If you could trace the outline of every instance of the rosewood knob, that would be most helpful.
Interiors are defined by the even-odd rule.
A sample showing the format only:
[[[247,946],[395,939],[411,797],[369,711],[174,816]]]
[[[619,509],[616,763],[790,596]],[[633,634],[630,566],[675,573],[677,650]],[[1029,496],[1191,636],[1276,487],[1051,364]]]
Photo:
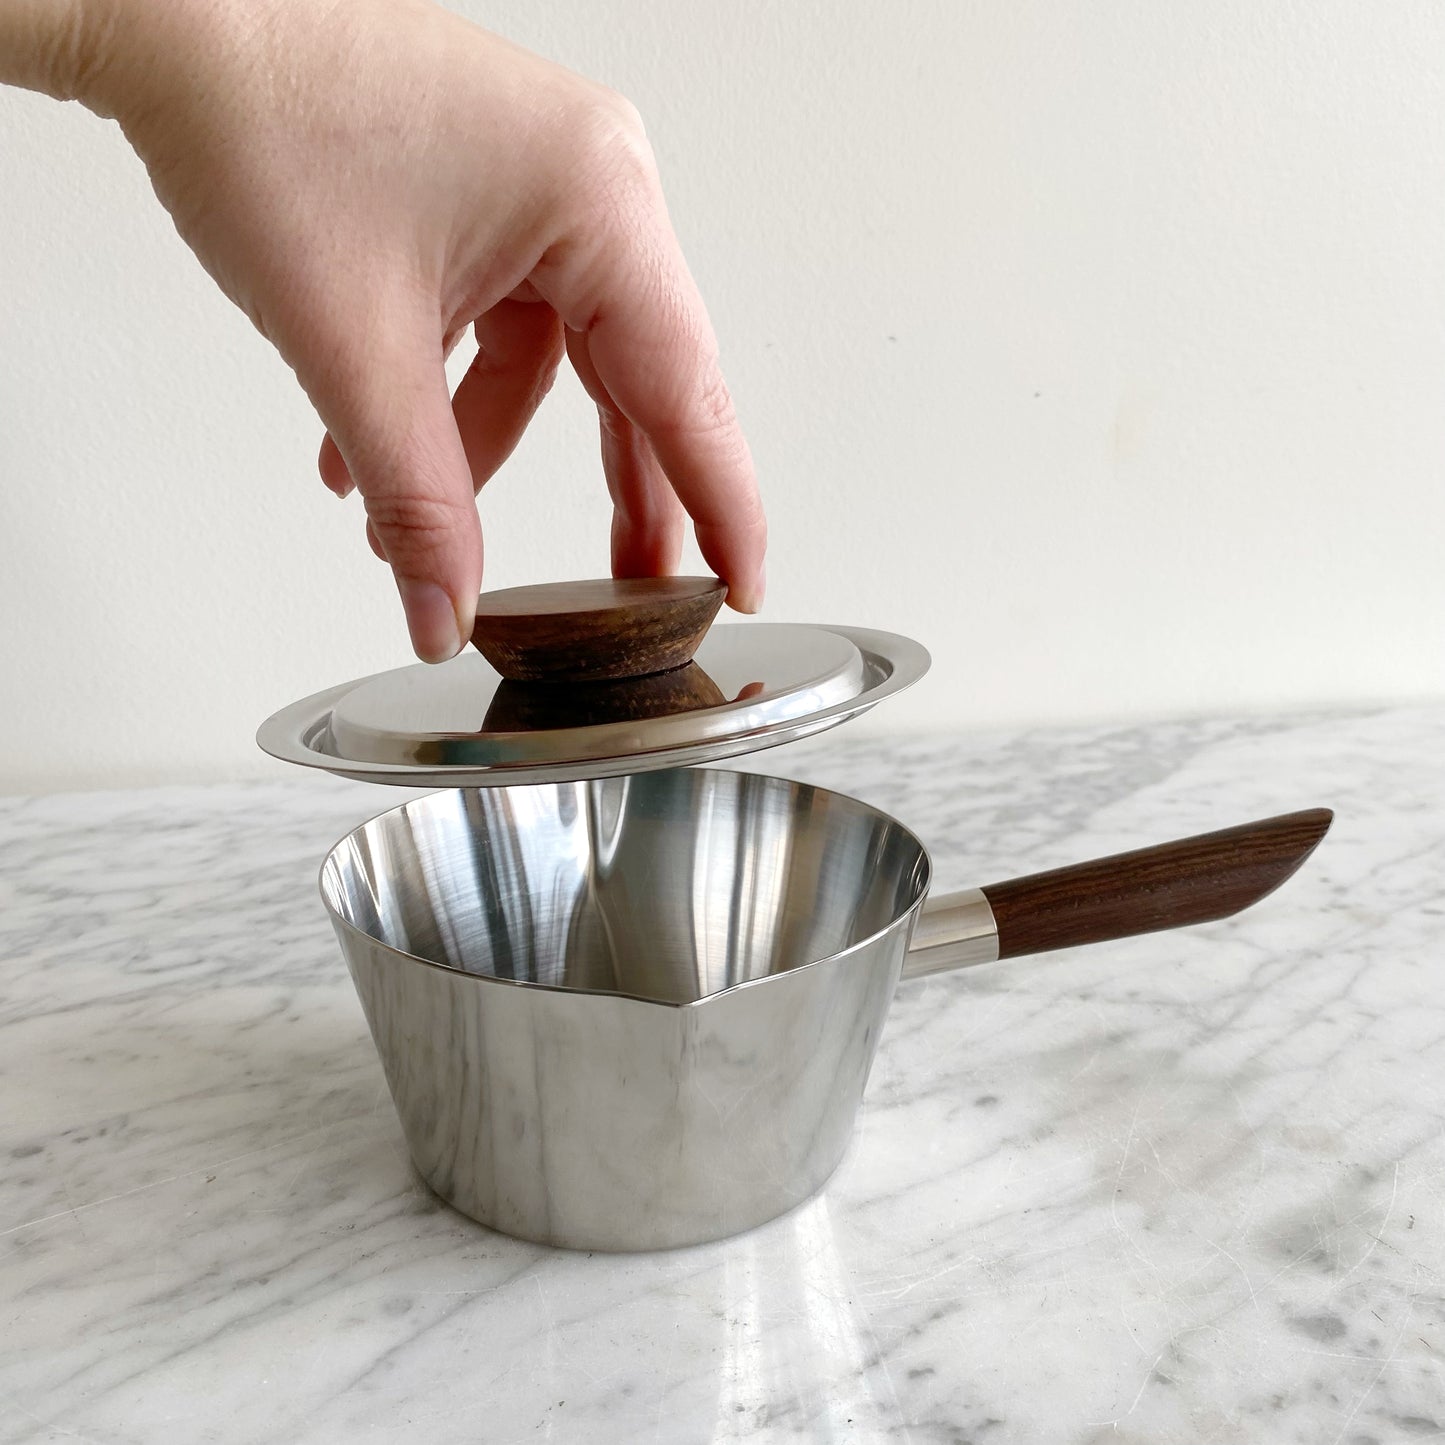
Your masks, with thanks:
[[[479,597],[472,642],[502,677],[516,681],[595,681],[640,677],[677,668],[689,662],[720,608],[726,592],[725,584],[715,577],[668,577],[641,579],[601,579],[532,585],[484,593]]]

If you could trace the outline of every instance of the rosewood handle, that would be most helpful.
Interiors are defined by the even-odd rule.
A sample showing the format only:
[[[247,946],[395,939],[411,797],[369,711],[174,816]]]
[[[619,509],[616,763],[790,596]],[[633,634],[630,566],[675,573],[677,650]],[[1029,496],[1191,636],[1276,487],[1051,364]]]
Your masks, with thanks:
[[[991,885],[981,890],[992,911],[998,934],[998,957],[1003,959],[1218,920],[1251,906],[1280,886],[1303,864],[1326,834],[1334,814],[1319,807]]]

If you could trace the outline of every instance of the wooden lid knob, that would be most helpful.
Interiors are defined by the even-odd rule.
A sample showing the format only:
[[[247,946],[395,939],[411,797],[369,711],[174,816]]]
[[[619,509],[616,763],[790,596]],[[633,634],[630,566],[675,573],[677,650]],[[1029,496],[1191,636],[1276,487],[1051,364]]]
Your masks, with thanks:
[[[688,664],[725,598],[726,585],[715,577],[667,577],[643,579],[603,579],[532,585],[481,594],[471,641],[501,676],[514,681],[591,681],[646,676]]]

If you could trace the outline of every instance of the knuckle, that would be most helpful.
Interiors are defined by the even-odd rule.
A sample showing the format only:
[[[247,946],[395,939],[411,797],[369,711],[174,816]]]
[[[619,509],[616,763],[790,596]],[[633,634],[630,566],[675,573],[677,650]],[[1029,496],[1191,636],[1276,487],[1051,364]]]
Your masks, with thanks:
[[[592,86],[589,100],[595,116],[621,135],[645,146],[646,139],[645,125],[639,109],[623,94],[605,86]]]
[[[708,366],[692,385],[679,387],[668,410],[670,417],[652,429],[679,439],[705,438],[711,440],[725,439],[738,433],[737,418],[733,400],[724,380],[714,367]],[[741,437],[735,443],[741,448]]]
[[[640,117],[630,102],[612,92],[603,92],[601,99],[593,93],[571,117],[569,142],[573,157],[573,185],[586,202],[603,212],[632,207],[652,199],[659,189],[657,166]]]
[[[717,432],[731,430],[736,424],[736,411],[731,394],[721,374],[715,371],[704,379],[698,393],[697,408],[700,424],[706,431]]]
[[[617,444],[623,444],[631,441],[633,430],[631,424],[622,412],[611,405],[600,405],[597,409],[600,428],[604,439]]]
[[[534,408],[540,406],[552,392],[557,382],[560,356],[543,369],[536,383],[532,400]]]
[[[370,496],[366,502],[367,515],[376,531],[385,538],[389,551],[399,544],[421,550],[437,545],[453,534],[465,520],[461,503],[453,499],[413,494]]]
[[[115,21],[107,15],[91,17],[88,5],[56,6],[58,23],[51,27],[41,27],[35,37],[37,53],[49,88],[59,97],[72,99],[86,94],[102,69],[102,56],[112,52]]]
[[[745,535],[752,539],[760,553],[766,549],[768,527],[760,496],[754,488],[732,489],[727,496],[722,514],[714,520],[715,525],[734,535]]]

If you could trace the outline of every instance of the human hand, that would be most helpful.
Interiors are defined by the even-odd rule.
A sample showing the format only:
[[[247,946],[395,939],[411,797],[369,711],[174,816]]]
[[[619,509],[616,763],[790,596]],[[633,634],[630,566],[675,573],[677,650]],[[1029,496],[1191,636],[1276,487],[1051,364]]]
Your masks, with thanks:
[[[441,661],[468,639],[482,574],[482,539],[473,496],[510,454],[554,377],[564,350],[600,412],[604,472],[613,501],[612,568],[620,577],[671,572],[679,560],[687,509],[704,558],[727,584],[732,606],[750,612],[761,603],[766,529],[750,457],[718,366],[715,338],[668,219],[653,159],[635,112],[623,99],[421,0],[74,0],[76,20],[56,55],[57,89],[120,121],[180,232],[212,276],[290,363],[327,429],[319,470],[332,491],[362,493],[372,547],[393,568],[418,656]],[[444,359],[470,324],[480,350],[452,399]]]

